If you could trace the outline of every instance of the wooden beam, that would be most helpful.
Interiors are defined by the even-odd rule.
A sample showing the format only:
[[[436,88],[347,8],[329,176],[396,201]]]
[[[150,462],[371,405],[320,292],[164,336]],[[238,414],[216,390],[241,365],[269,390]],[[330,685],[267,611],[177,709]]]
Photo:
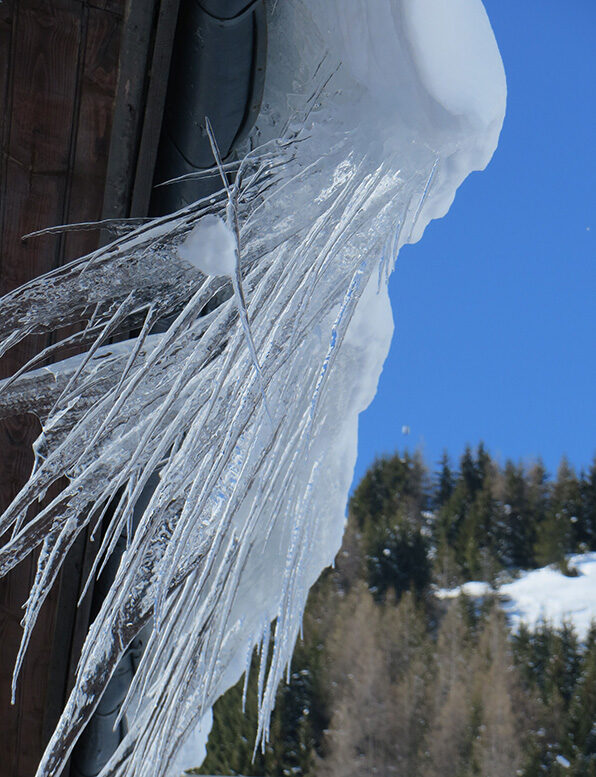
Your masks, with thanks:
[[[122,218],[130,214],[138,151],[142,134],[148,84],[148,71],[151,61],[154,23],[158,14],[159,0],[128,0],[122,36],[117,91],[104,195],[103,218]]]
[[[180,0],[161,0],[149,77],[146,105],[141,138],[137,160],[130,212],[131,217],[145,216],[148,212],[166,97],[171,60]]]

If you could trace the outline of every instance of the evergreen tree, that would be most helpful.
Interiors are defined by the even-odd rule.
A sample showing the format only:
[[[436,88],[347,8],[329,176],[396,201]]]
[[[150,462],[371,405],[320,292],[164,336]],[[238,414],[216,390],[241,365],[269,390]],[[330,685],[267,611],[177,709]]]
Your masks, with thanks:
[[[407,451],[402,457],[398,455],[377,459],[359,484],[350,502],[350,521],[361,536],[370,589],[379,600],[383,599],[389,589],[393,589],[398,598],[410,588],[419,596],[423,595],[431,581],[431,566],[428,556],[428,544],[423,534],[425,523],[423,513],[429,504],[427,472],[420,455],[411,456]]]
[[[539,533],[546,518],[549,499],[550,489],[548,478],[548,474],[541,460],[540,459],[530,467],[527,476],[528,516],[528,520],[532,529],[533,536],[537,539]],[[532,551],[532,566],[538,565],[535,553],[536,539]]]
[[[482,477],[479,471],[470,446],[467,445],[460,460],[459,475],[459,480],[462,481],[470,501],[474,496],[476,492],[482,485]]]
[[[432,498],[432,504],[435,512],[432,528],[432,537],[435,550],[434,573],[441,587],[455,586],[459,581],[459,571],[453,548],[453,543],[456,533],[454,522],[454,510],[449,505],[455,489],[455,479],[451,469],[449,455],[445,452],[441,458],[439,475],[435,482]]]
[[[474,462],[471,451],[468,446],[460,461],[459,471],[455,482],[455,486],[447,503],[440,509],[438,518],[437,531],[443,546],[441,550],[444,556],[447,548],[451,549],[457,568],[457,573],[465,579],[470,579],[470,562],[475,566],[475,550],[476,536],[475,527],[470,525],[468,521],[469,512],[477,489],[478,480]]]
[[[581,674],[576,686],[570,707],[569,726],[569,747],[568,754],[574,763],[573,774],[577,777],[595,777],[596,773],[596,623],[593,623],[587,638],[585,651],[582,659]]]
[[[536,527],[532,520],[526,476],[522,465],[516,465],[510,461],[506,462],[503,477],[503,507],[505,532],[502,551],[504,565],[523,569],[531,567],[533,562],[533,547],[536,540]]]
[[[378,459],[363,478],[351,499],[348,527],[335,569],[327,571],[312,590],[304,621],[304,641],[297,644],[289,684],[280,685],[268,745],[252,759],[257,713],[256,670],[248,682],[246,713],[242,713],[242,683],[230,691],[215,704],[213,728],[202,773],[318,777],[355,777],[361,774],[416,774],[422,777],[510,777],[596,777],[596,623],[582,648],[570,623],[558,628],[542,622],[532,630],[523,626],[509,640],[504,617],[490,596],[481,605],[463,596],[448,604],[428,595],[432,572],[441,586],[473,576],[491,579],[501,566],[524,568],[593,542],[596,498],[596,459],[589,472],[578,478],[564,459],[552,486],[540,461],[527,470],[509,461],[501,471],[481,444],[474,455],[468,446],[461,459],[455,478],[445,454],[432,489],[421,457],[407,454]]]
[[[444,451],[440,463],[440,470],[434,491],[434,497],[432,501],[434,509],[438,510],[448,502],[454,490],[454,479],[450,464],[448,453]]]
[[[470,509],[468,521],[472,527],[475,559],[475,565],[473,569],[471,557],[468,562],[468,566],[471,576],[490,581],[494,580],[496,574],[503,565],[505,560],[503,513],[502,508],[496,497],[497,468],[489,459],[485,459],[482,470],[482,486],[477,492]]]
[[[473,579],[483,576],[491,580],[500,566],[499,549],[500,516],[494,490],[497,469],[481,443],[475,459],[468,445],[460,461],[459,471],[454,489],[448,502],[440,510],[437,532],[441,545],[441,554],[446,557],[445,544],[452,548],[459,573],[465,579]]]
[[[565,554],[577,549],[577,533],[575,526],[582,523],[581,518],[581,505],[579,481],[567,460],[563,458],[558,469],[557,478],[552,490],[545,519],[541,524],[538,530],[535,548],[536,561],[540,567],[552,563],[558,563],[565,570]]]
[[[596,456],[588,472],[582,476],[580,488],[581,492],[582,510],[583,519],[582,523],[584,534],[583,538],[589,550],[596,550]]]
[[[428,556],[428,545],[419,528],[410,527],[406,521],[400,521],[394,528],[386,528],[378,533],[376,540],[370,539],[368,551],[368,580],[370,589],[378,600],[384,599],[389,589],[393,589],[398,600],[406,591],[412,590],[419,599],[425,594],[431,582],[431,563]]]
[[[580,674],[580,653],[577,635],[571,622],[565,621],[556,634],[554,655],[551,664],[551,682],[556,687],[562,698],[566,708],[568,708]]]
[[[403,456],[396,454],[390,457],[377,458],[355,490],[350,502],[349,511],[360,531],[365,532],[371,524],[377,525],[381,523],[389,524],[399,512],[403,517],[416,524],[422,524],[422,511],[428,507],[428,473],[419,454],[412,456],[406,451]]]
[[[481,489],[484,485],[485,479],[492,474],[494,467],[493,462],[489,454],[486,450],[482,441],[481,441],[477,447],[476,460],[476,467],[478,482],[478,489]]]
[[[575,633],[569,624],[557,629],[543,622],[532,632],[525,626],[512,638],[516,665],[525,686],[527,698],[535,697],[533,726],[526,723],[530,735],[525,748],[526,755],[522,774],[526,777],[537,777],[543,774],[562,776],[567,773],[563,765],[556,760],[560,754],[572,762],[574,757],[569,743],[570,717],[569,712],[575,700],[581,668],[581,653]]]

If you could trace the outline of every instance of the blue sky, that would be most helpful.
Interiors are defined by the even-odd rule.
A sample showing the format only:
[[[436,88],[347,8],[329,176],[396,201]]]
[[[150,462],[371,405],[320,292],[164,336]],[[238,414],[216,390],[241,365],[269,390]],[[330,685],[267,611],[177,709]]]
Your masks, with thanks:
[[[589,466],[596,451],[596,5],[592,0],[484,0],[504,60],[508,81],[508,111],[499,147],[487,171],[473,174],[461,188],[447,217],[431,224],[419,244],[402,249],[389,287],[397,327],[375,401],[360,419],[359,457],[355,477],[359,478],[377,454],[418,447],[433,466],[446,448],[456,460],[465,446],[482,440],[498,459],[532,460],[540,455],[552,473],[564,453],[577,468]],[[411,427],[409,436],[402,435],[402,425]]]

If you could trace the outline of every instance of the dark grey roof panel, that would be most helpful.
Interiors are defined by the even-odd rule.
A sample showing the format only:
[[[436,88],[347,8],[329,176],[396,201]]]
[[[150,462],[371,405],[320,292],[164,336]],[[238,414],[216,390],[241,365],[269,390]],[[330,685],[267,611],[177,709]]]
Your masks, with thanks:
[[[220,19],[231,19],[238,16],[248,9],[250,6],[254,5],[254,0],[197,0],[199,5],[209,14]]]
[[[204,170],[215,165],[205,126],[205,117],[210,120],[223,159],[229,157],[235,146],[252,128],[260,107],[263,89],[266,49],[266,20],[263,0],[232,0],[216,2],[212,0],[185,0],[181,5],[172,59],[159,153],[154,183],[159,183],[195,170]],[[151,208],[154,215],[170,212],[220,188],[222,184],[213,177],[155,190]],[[221,15],[229,14],[229,18],[217,18],[211,13],[216,7]]]

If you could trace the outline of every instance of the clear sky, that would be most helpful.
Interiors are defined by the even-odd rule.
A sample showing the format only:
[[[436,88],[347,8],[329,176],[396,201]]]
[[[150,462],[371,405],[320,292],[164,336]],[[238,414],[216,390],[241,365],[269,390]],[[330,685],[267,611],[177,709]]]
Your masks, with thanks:
[[[460,189],[449,215],[429,226],[420,244],[402,249],[390,285],[396,329],[375,402],[361,417],[357,479],[378,453],[420,448],[431,466],[446,448],[456,460],[465,446],[483,440],[489,450],[503,462],[506,458],[529,460],[541,456],[552,473],[564,453],[577,468],[589,466],[596,448],[596,0],[484,0],[503,57],[508,79],[508,111],[499,147],[486,172],[473,174]],[[409,436],[402,435],[402,425],[411,427]]]

